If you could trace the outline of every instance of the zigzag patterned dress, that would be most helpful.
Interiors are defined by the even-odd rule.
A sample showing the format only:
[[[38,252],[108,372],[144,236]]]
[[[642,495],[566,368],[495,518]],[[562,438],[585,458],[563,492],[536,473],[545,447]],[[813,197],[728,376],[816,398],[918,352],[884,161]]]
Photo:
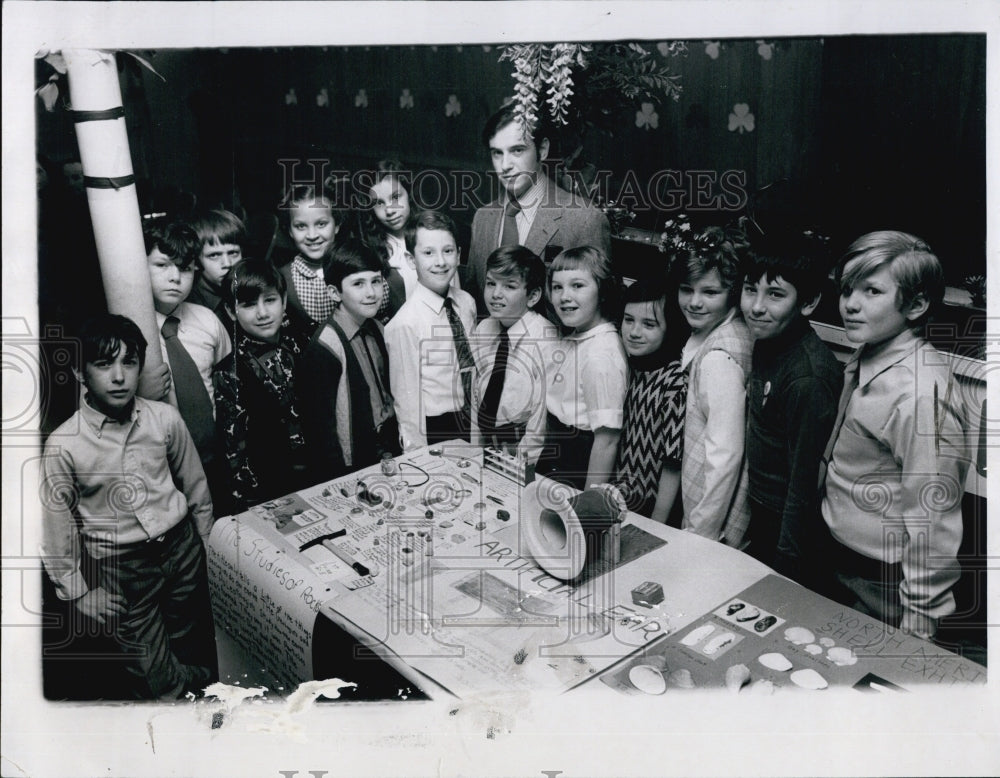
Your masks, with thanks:
[[[667,364],[649,369],[637,369],[634,361],[624,407],[623,433],[619,454],[617,483],[631,511],[648,517],[654,508],[662,468],[667,463],[679,468],[683,449],[683,430],[685,414],[688,374],[679,357]]]

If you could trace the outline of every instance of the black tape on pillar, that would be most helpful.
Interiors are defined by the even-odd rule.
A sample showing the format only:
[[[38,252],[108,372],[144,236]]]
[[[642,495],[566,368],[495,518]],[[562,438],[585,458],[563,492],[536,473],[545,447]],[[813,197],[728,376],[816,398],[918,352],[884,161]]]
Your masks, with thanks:
[[[73,110],[71,113],[74,123],[78,123],[94,121],[116,120],[125,117],[125,111],[123,106],[118,106],[112,108],[94,111],[83,111]]]
[[[92,189],[113,189],[117,190],[135,184],[135,175],[131,174],[130,175],[117,177],[96,177],[84,176],[84,187]]]

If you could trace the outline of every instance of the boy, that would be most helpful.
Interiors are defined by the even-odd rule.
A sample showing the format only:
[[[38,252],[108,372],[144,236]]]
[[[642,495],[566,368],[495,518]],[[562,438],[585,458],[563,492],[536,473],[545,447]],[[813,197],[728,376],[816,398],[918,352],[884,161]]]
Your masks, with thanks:
[[[191,434],[212,487],[217,487],[216,448],[212,375],[214,366],[231,352],[230,337],[218,318],[206,307],[185,302],[194,284],[195,269],[201,246],[196,233],[186,224],[177,221],[163,225],[153,225],[144,233],[156,320],[160,331],[160,344],[170,368],[171,383],[167,399],[178,408]]]
[[[45,566],[60,599],[71,601],[77,612],[101,624],[110,622],[126,658],[131,693],[137,699],[174,699],[198,691],[218,677],[204,544],[213,524],[213,509],[206,481],[193,441],[177,410],[168,404],[135,397],[139,374],[144,363],[146,342],[135,323],[119,315],[102,315],[86,324],[81,333],[81,362],[73,370],[87,392],[77,412],[50,437],[42,464],[43,543],[41,551]],[[96,581],[87,582],[81,569],[81,541],[95,564]]]
[[[542,350],[548,339],[556,336],[555,328],[534,309],[542,298],[545,281],[545,268],[540,258],[524,246],[503,246],[491,253],[486,264],[486,278],[483,296],[490,315],[475,328],[474,336],[477,371],[475,379],[473,425],[473,442],[483,446],[506,447],[517,450],[528,465],[535,465],[544,441],[546,412],[544,360]]]
[[[968,464],[966,420],[952,374],[941,354],[915,333],[943,297],[943,268],[926,243],[907,233],[883,230],[864,235],[850,246],[835,274],[841,294],[839,306],[848,339],[860,346],[845,366],[845,382],[837,419],[824,455],[822,515],[833,536],[833,562],[836,581],[843,586],[844,603],[922,638],[933,638],[941,618],[956,610],[952,588],[960,574],[957,555],[962,535],[961,504]]]
[[[746,446],[749,482],[750,523],[747,531],[748,553],[784,575],[814,589],[817,585],[816,570],[821,556],[818,543],[825,533],[817,511],[816,483],[822,451],[833,424],[842,376],[842,366],[811,328],[808,319],[819,303],[824,268],[816,266],[801,238],[770,236],[756,240],[753,262],[742,285],[741,310],[754,341],[748,391]]]
[[[233,351],[217,365],[213,374],[218,435],[228,466],[227,510],[237,512],[310,485],[301,420],[295,399],[296,359],[305,345],[290,327],[282,327],[286,300],[285,280],[271,264],[263,260],[247,259],[234,264],[221,289],[224,302],[237,324]]]
[[[195,221],[193,226],[201,243],[198,261],[200,269],[187,302],[205,306],[214,312],[228,332],[232,327],[232,319],[222,299],[220,286],[228,270],[242,259],[242,247],[247,241],[246,229],[242,221],[234,214],[226,210],[212,210]]]
[[[336,249],[325,270],[325,279],[337,306],[325,324],[316,331],[302,355],[297,373],[296,386],[307,444],[307,454],[315,481],[326,481],[378,462],[382,454],[399,454],[399,435],[389,385],[389,359],[382,326],[376,319],[384,291],[382,262],[375,250],[352,239]]]
[[[529,133],[518,115],[515,104],[509,102],[487,120],[482,133],[483,145],[488,149],[493,167],[501,185],[499,198],[476,211],[473,221],[469,258],[472,287],[479,296],[484,287],[486,259],[499,246],[522,245],[541,257],[547,266],[563,249],[587,245],[600,249],[607,256],[611,256],[610,230],[606,216],[583,196],[566,191],[545,175],[543,164],[549,154],[552,126],[543,121]],[[477,301],[482,317],[488,314],[486,301],[481,298]]]
[[[454,224],[446,214],[425,210],[408,226],[405,238],[411,266],[416,270],[418,283],[414,292],[384,329],[389,358],[389,371],[403,451],[409,451],[432,442],[458,438],[469,441],[471,390],[475,364],[468,338],[475,322],[476,304],[471,295],[450,285],[459,261]]]

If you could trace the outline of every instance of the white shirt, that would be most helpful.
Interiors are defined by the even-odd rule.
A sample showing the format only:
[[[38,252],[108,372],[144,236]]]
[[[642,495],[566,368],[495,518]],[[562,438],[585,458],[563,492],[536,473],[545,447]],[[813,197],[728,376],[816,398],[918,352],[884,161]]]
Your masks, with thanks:
[[[593,431],[601,427],[621,430],[623,422],[623,408],[626,394],[628,369],[626,355],[614,323],[602,323],[583,333],[565,336],[551,347],[547,369],[548,390],[546,396],[547,409],[564,424],[583,430]]]
[[[547,353],[558,341],[558,333],[554,325],[534,311],[528,311],[508,329],[509,347],[506,373],[497,415],[497,425],[517,424],[526,426],[525,434],[518,447],[528,462],[534,463],[540,454],[544,442],[546,409],[546,375]],[[477,412],[491,377],[502,327],[498,320],[491,317],[479,323],[470,341],[477,366],[473,392],[473,440],[477,442]]]
[[[214,413],[214,393],[212,374],[214,366],[231,352],[231,339],[225,328],[212,310],[202,305],[184,302],[171,314],[179,319],[177,337],[195,362],[212,403]],[[177,408],[178,404],[173,381],[166,400]],[[159,332],[167,317],[159,312],[155,312],[157,327]],[[161,351],[166,362],[166,349],[162,332],[159,333],[159,343]]]
[[[393,397],[403,450],[407,451],[427,445],[424,418],[459,411],[464,403],[457,350],[444,306],[444,298],[419,283],[413,293],[385,327],[385,337],[389,358],[390,387]],[[449,295],[471,342],[476,316],[476,305],[472,296],[461,290],[450,289]]]

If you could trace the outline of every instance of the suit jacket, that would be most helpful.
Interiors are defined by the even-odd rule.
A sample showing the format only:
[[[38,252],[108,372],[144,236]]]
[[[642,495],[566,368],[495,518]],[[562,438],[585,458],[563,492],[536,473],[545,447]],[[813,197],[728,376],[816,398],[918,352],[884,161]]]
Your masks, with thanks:
[[[538,255],[548,265],[559,251],[589,244],[600,249],[610,257],[611,244],[609,223],[603,212],[587,203],[581,195],[574,195],[561,188],[550,179],[544,178],[545,194],[536,212],[525,246]],[[473,221],[469,257],[469,273],[474,289],[465,289],[474,294],[480,314],[485,316],[486,310],[483,295],[487,258],[497,247],[506,193],[499,198],[476,211]]]

